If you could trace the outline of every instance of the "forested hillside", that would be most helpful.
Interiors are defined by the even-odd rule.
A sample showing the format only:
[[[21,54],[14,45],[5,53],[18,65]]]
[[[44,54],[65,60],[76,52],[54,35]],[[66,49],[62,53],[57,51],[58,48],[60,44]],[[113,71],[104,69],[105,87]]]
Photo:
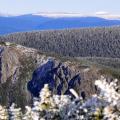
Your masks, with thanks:
[[[29,47],[37,48],[43,52],[55,53],[62,56],[79,57],[107,57],[120,58],[120,27],[111,27],[107,28],[94,28],[74,29],[60,30],[40,31],[29,32],[10,34],[11,35],[2,36],[0,37],[0,41],[7,41],[16,43]]]

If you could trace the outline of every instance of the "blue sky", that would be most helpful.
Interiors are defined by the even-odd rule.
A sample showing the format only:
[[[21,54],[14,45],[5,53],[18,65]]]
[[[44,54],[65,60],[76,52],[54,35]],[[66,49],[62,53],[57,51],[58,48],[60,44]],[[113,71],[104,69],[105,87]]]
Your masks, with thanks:
[[[34,13],[39,12],[69,12],[85,14],[92,14],[99,11],[104,11],[108,12],[112,14],[120,14],[120,0],[0,0],[0,13],[18,14]]]

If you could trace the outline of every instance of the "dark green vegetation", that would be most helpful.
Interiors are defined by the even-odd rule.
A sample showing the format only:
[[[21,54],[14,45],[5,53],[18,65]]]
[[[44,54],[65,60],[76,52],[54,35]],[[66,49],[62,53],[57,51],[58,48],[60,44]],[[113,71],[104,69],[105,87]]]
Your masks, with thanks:
[[[17,43],[25,46],[34,48],[38,49],[42,52],[47,52],[60,55],[61,56],[80,57],[106,57],[111,58],[109,57],[116,58],[120,58],[120,27],[111,27],[109,28],[91,28],[81,29],[77,29],[71,30],[73,29],[65,30],[42,31],[30,32],[18,33],[7,35],[2,37],[1,35],[0,40],[1,41],[7,41]]]

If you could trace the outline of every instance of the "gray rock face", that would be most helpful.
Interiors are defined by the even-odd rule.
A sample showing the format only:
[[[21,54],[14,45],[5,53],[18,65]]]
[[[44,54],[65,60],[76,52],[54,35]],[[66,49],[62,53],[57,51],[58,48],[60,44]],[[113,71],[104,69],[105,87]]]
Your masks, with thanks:
[[[39,91],[43,88],[44,84],[48,83],[52,91],[56,94],[70,94],[69,89],[72,88],[76,90],[78,94],[83,96],[85,97],[89,97],[90,95],[95,93],[96,91],[94,84],[94,80],[98,79],[100,75],[97,69],[82,66],[76,62],[75,61],[71,62],[67,60],[63,62],[61,60],[54,57],[50,57],[46,55],[41,53],[38,51],[34,49],[28,48],[23,47],[23,46],[5,43],[0,45],[0,102],[1,104],[9,106],[12,102],[17,103],[18,107],[22,107],[29,104],[30,106],[31,102],[32,96],[38,97]]]
[[[1,80],[2,76],[2,70],[1,72],[2,68],[2,55],[1,57],[2,51],[5,49],[1,47],[0,50],[0,80]],[[1,82],[1,81],[0,81],[0,82]]]
[[[42,88],[43,88],[44,84],[48,84],[50,89],[55,93],[60,95],[63,94],[70,94],[69,89],[73,88],[74,89],[78,86],[76,85],[80,86],[80,82],[81,78],[79,73],[75,73],[74,71],[70,70],[68,66],[66,66],[60,62],[58,62],[54,60],[48,60],[46,63],[36,69],[33,73],[32,80],[28,82],[28,90],[34,95],[32,96],[39,97],[39,93]]]
[[[18,58],[19,60],[18,53],[14,51],[13,53],[13,50],[6,47],[1,47],[0,50],[0,60],[1,66],[0,64],[0,69],[1,77],[0,75],[1,81],[1,83],[5,83],[7,79],[10,79],[8,78],[12,77],[12,82],[14,82],[19,78],[17,78],[19,73],[19,69],[18,69],[20,65]]]

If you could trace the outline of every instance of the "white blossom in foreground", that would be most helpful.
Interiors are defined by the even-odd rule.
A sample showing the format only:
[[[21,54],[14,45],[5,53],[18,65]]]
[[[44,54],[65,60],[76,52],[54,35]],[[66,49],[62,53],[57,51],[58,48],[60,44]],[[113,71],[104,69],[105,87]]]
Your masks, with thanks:
[[[6,108],[1,106],[0,104],[0,120],[8,120],[8,113]]]
[[[31,107],[27,106],[24,108],[26,108],[26,112],[23,117],[23,120],[33,120],[32,111]]]
[[[34,102],[33,107],[26,106],[26,111],[24,115],[22,113],[20,108],[16,108],[15,104],[12,104],[8,111],[5,107],[0,106],[0,120],[46,120],[120,120],[120,93],[118,92],[119,90],[118,80],[113,80],[112,82],[108,82],[104,77],[101,77],[101,79],[95,81],[95,84],[99,90],[99,93],[91,96],[90,98],[86,100],[86,101],[81,98],[83,97],[78,96],[77,92],[73,89],[70,89],[70,91],[74,96],[76,98],[72,99],[69,95],[54,95],[49,89],[49,87],[46,83],[40,93],[40,97],[38,98],[34,98]]]
[[[95,85],[97,85],[99,89],[100,87],[100,92],[99,97],[103,100],[108,103],[106,106],[105,105],[103,111],[104,119],[107,120],[105,119],[110,120],[120,120],[120,93],[116,91],[118,90],[116,89],[119,89],[119,85],[118,87],[117,84],[118,80],[116,79],[113,81],[109,83],[107,81],[104,77],[101,77],[101,80],[97,80],[95,83]]]
[[[117,105],[117,104],[120,99],[120,94],[117,92],[116,91],[117,87],[118,89],[117,83],[117,79],[116,79],[112,82],[109,84],[103,76],[101,80],[97,80],[95,83],[96,87],[97,85],[99,89],[100,87],[101,92],[100,90],[100,95],[99,96],[108,102],[114,104],[112,105]]]
[[[10,120],[21,120],[22,119],[22,115],[21,108],[16,108],[16,105],[13,103],[9,109],[9,114]]]

